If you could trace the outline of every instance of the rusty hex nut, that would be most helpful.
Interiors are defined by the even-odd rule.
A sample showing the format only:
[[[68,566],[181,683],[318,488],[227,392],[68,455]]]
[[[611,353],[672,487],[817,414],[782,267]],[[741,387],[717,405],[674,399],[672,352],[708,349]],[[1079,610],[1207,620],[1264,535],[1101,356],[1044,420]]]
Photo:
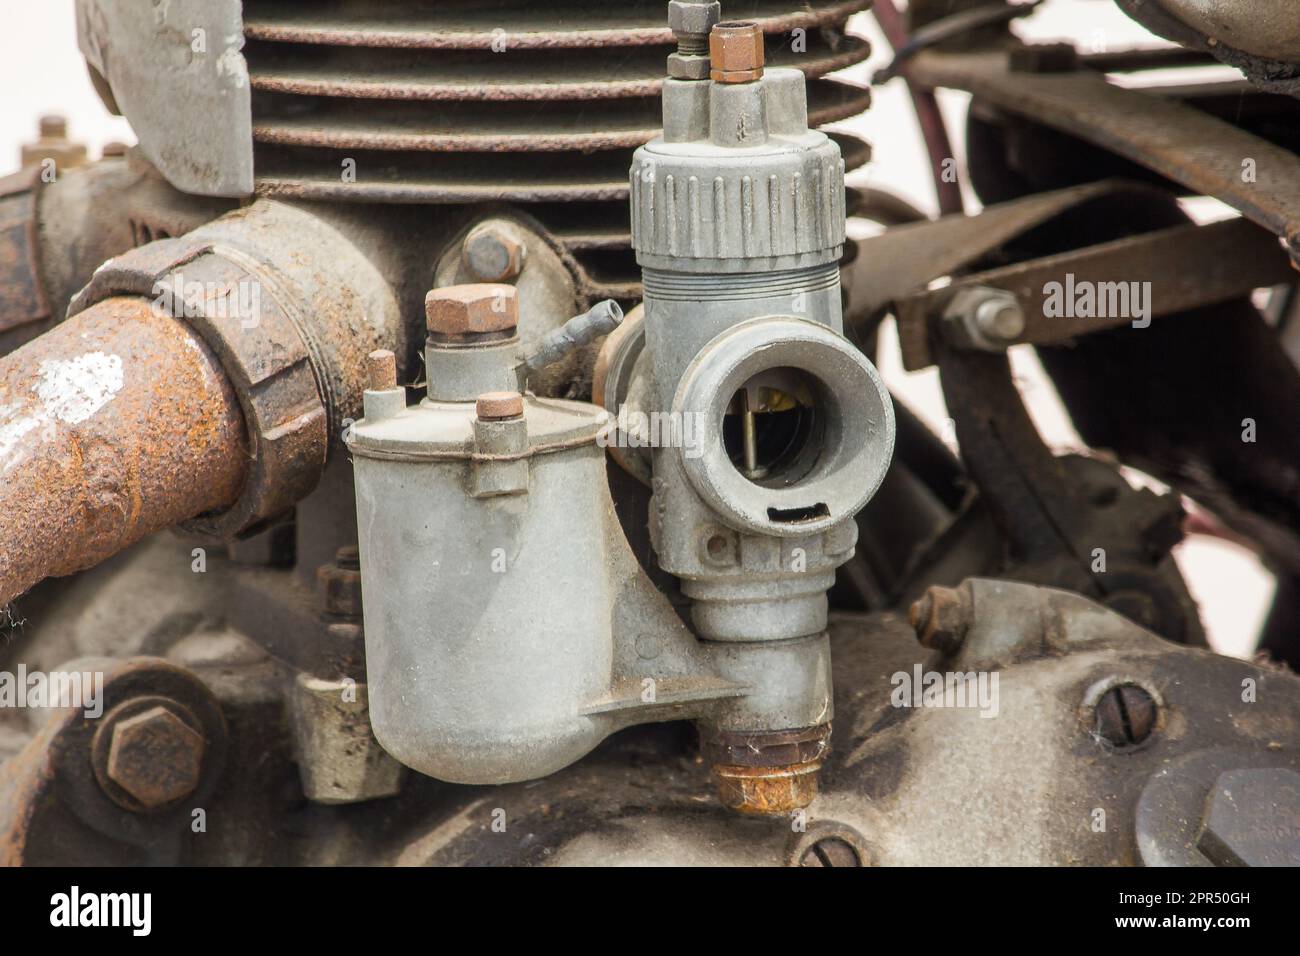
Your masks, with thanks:
[[[323,610],[329,615],[351,618],[360,618],[363,612],[363,603],[360,565],[355,548],[341,548],[334,563],[321,565],[317,570],[317,581],[321,597]]]
[[[476,414],[479,419],[492,421],[516,418],[522,415],[524,411],[523,399],[521,393],[510,391],[486,392],[476,399]]]
[[[711,77],[715,82],[730,83],[750,82],[762,78],[765,61],[763,29],[753,21],[726,21],[715,25],[710,33],[709,40],[711,63]]]
[[[909,610],[909,622],[916,632],[919,642],[925,647],[941,651],[946,654],[953,654],[961,647],[971,623],[972,609],[969,588],[952,589],[933,585]]]
[[[437,335],[460,336],[513,332],[518,324],[518,294],[515,287],[503,284],[467,284],[432,290],[426,297],[426,312],[429,333]]]
[[[518,277],[522,271],[526,252],[524,243],[509,223],[490,220],[474,227],[466,237],[462,245],[462,260],[468,271],[475,277],[485,282],[504,282]]]
[[[745,815],[764,816],[786,816],[795,810],[809,806],[817,795],[818,775],[821,765],[819,761],[790,766],[770,767],[755,767],[716,765],[711,768],[719,800],[726,808]]]
[[[204,737],[166,707],[159,705],[123,720],[113,727],[106,768],[107,776],[146,810],[158,810],[177,802],[194,792],[200,783],[205,744]]]

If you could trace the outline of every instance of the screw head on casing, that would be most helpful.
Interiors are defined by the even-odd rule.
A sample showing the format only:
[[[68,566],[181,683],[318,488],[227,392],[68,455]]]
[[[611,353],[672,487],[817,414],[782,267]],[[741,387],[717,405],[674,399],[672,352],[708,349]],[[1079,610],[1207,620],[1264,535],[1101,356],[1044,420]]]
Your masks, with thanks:
[[[1096,735],[1116,750],[1133,749],[1149,739],[1156,726],[1158,714],[1158,705],[1150,693],[1136,684],[1120,684],[1105,691],[1098,700],[1094,709]]]
[[[817,841],[805,851],[799,862],[800,867],[861,867],[862,863],[856,850],[844,840],[837,837],[832,837]]]

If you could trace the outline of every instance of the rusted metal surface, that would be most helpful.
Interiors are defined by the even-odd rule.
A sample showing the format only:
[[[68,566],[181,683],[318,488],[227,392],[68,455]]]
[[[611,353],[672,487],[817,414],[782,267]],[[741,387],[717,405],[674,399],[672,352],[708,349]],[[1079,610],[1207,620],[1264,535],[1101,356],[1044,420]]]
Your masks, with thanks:
[[[1218,198],[1285,240],[1293,258],[1300,257],[1300,156],[1197,109],[1151,93],[1117,87],[1092,70],[1045,73],[1012,72],[1005,53],[949,54],[927,51],[912,59],[903,72],[911,79],[930,87],[948,87],[970,91],[979,100],[1097,145],[1144,166],[1196,192]],[[1255,176],[1243,176],[1244,160],[1252,160]]]
[[[984,287],[1006,290],[1017,297],[1025,314],[1023,331],[1005,338],[1004,345],[1059,343],[1083,335],[1237,299],[1259,289],[1292,282],[1300,278],[1275,236],[1243,218],[1203,225],[1176,226],[984,272],[958,280],[937,294],[922,292],[895,303],[905,369],[921,369],[932,363],[928,324],[941,303],[967,288]],[[1127,303],[1132,282],[1149,283],[1149,292],[1143,294],[1150,312],[1139,319],[1128,309],[1113,309],[1104,303],[1095,310],[1098,314],[1078,317],[1050,316],[1044,312],[1050,284],[1056,283],[1062,296],[1074,288],[1122,289]]]
[[[352,544],[339,549],[333,562],[321,565],[317,568],[316,579],[321,595],[321,604],[326,615],[352,622],[360,622],[363,609],[363,599],[361,583],[359,549]]]
[[[356,202],[426,203],[626,201],[631,151],[656,135],[661,125],[659,98],[668,55],[677,48],[662,3],[601,4],[592,0],[562,0],[557,9],[519,3],[480,8],[406,3],[380,13],[353,5],[282,2],[249,9],[246,25],[250,85],[255,92],[253,110],[257,190],[262,194]],[[798,3],[791,0],[743,0],[728,7],[728,17],[756,21],[766,34],[771,63],[797,68],[810,78],[809,107],[813,124],[836,122],[862,112],[870,103],[870,91],[818,77],[866,59],[869,44],[844,34],[845,21],[868,2]],[[638,275],[630,268],[627,275],[593,280],[599,294],[636,293]],[[339,175],[345,161],[356,176]]]
[[[957,651],[971,623],[973,609],[969,590],[932,586],[925,593],[909,610],[909,622],[916,631],[918,639],[922,646],[951,654]]]
[[[201,509],[183,516],[191,530],[216,538],[229,538],[280,515],[314,487],[327,456],[329,393],[324,391],[312,363],[313,357],[297,320],[301,301],[284,302],[278,294],[284,279],[271,271],[263,272],[244,255],[228,258],[213,251],[212,240],[196,233],[181,239],[156,242],[105,263],[69,307],[74,314],[106,298],[121,294],[154,295],[162,311],[185,316],[185,322],[215,354],[236,395],[248,436],[241,494],[222,503],[230,507]]]
[[[715,25],[709,34],[709,44],[711,64],[710,76],[715,82],[732,83],[754,82],[762,77],[765,63],[764,32],[760,24],[754,21],[729,20]]]
[[[74,313],[106,297],[123,294],[153,295],[179,311],[218,357],[239,398],[250,439],[248,479],[233,507],[188,521],[186,528],[210,537],[226,539],[258,529],[279,518],[314,489],[349,420],[361,417],[363,395],[368,379],[366,356],[377,348],[401,349],[405,337],[392,287],[358,248],[353,237],[368,230],[368,220],[351,212],[313,211],[267,201],[239,209],[179,239],[156,242],[105,263],[71,304]]]
[[[591,47],[575,58],[570,51],[511,50],[508,63],[489,51],[394,51],[361,47],[323,48],[270,43],[254,43],[244,49],[250,64],[250,84],[255,91],[364,99],[476,102],[571,101],[657,97],[662,89],[665,60],[672,46],[619,47]],[[863,62],[871,52],[869,44],[855,36],[820,30],[808,32],[806,49],[794,53],[789,43],[769,43],[768,65],[799,69],[812,79]]]
[[[812,764],[766,767],[754,767],[715,765],[713,771],[719,800],[723,806],[738,813],[757,816],[783,816],[811,805],[817,794],[817,776],[821,764]]]
[[[46,576],[65,575],[93,565],[151,533],[235,501],[248,471],[246,435],[237,397],[215,356],[185,323],[157,310],[149,299],[132,297],[107,299],[0,360],[0,604],[6,603]]]
[[[426,297],[426,319],[430,333],[449,338],[456,338],[514,331],[518,324],[519,310],[518,291],[516,287],[504,284],[483,283],[452,286],[431,290]]]
[[[39,166],[0,179],[0,332],[49,317],[50,311],[39,264],[39,244],[37,210],[37,195],[41,183]]]
[[[319,146],[328,148],[397,151],[518,153],[634,149],[658,135],[661,127],[660,104],[657,96],[588,102],[561,102],[540,106],[534,102],[498,103],[485,110],[479,102],[443,103],[333,99],[318,100],[305,110],[298,102],[277,100],[260,113],[252,131],[256,142],[282,146]],[[862,113],[871,103],[870,89],[824,78],[809,84],[810,123],[817,125],[835,122]]]
[[[476,416],[480,419],[493,421],[510,419],[520,417],[524,412],[523,396],[516,392],[499,391],[481,394],[476,401]]]
[[[397,369],[395,353],[389,349],[377,349],[367,355],[367,389],[378,391],[395,388],[397,384]]]
[[[1182,47],[1211,54],[1215,59],[1240,69],[1259,87],[1300,96],[1300,28],[1292,0],[1116,0],[1123,10],[1154,33],[1176,42]]]
[[[980,493],[979,508],[991,519],[1005,545],[993,564],[1003,576],[1071,588],[1134,612],[1133,592],[1146,592],[1153,600],[1144,624],[1173,640],[1204,643],[1195,608],[1167,553],[1180,538],[1178,498],[1134,492],[1106,463],[1075,457],[1055,457],[1041,440],[1013,383],[1006,355],[958,349],[927,325],[928,347],[936,350],[947,407],[954,420],[962,457]],[[1121,221],[1116,232],[1156,229],[1181,220],[1171,195],[1148,187],[1102,182],[995,206],[973,219],[899,227],[893,243],[862,242],[857,259],[867,259],[887,290],[891,282],[924,284],[943,275],[954,275],[993,255],[1024,255],[1039,243],[1066,249],[1081,223]],[[1107,573],[1094,573],[1088,555],[1102,546],[1110,558]],[[987,228],[982,234],[977,226],[987,216]]]
[[[228,728],[222,709],[209,689],[188,669],[154,657],[87,659],[84,663],[103,674],[102,715],[94,716],[75,706],[53,710],[24,749],[0,767],[0,865],[96,865],[131,863],[174,864],[180,862],[192,822],[191,806],[209,807],[220,787],[228,748]],[[186,725],[204,742],[197,780],[185,769],[166,759],[169,749],[150,747],[138,779],[146,793],[158,788],[168,776],[183,768],[191,801],[177,800],[145,813],[139,803],[129,808],[106,794],[102,781],[107,748],[96,758],[100,737],[112,739],[111,715],[158,707],[186,717]]]
[[[139,697],[124,703],[104,716],[92,742],[92,758],[97,778],[109,798],[130,811],[157,812],[190,795],[200,784],[206,743],[197,718],[184,707],[164,698]]]
[[[1070,209],[1109,197],[1155,193],[1150,188],[1121,182],[1102,182],[1036,195],[990,207],[975,216],[948,216],[935,221],[905,225],[857,243],[857,256],[843,269],[843,281],[848,297],[846,322],[858,336],[870,330],[873,320],[888,303],[925,288],[928,282],[954,273],[1026,231]]]
[[[824,724],[817,727],[760,733],[725,732],[701,726],[701,747],[704,758],[710,765],[719,798],[723,805],[742,814],[766,816],[786,814],[809,805],[816,796],[818,772],[830,752],[831,724]]]
[[[273,147],[268,144],[268,151],[260,154],[258,191],[264,195],[349,202],[403,203],[542,202],[606,201],[627,204],[631,150],[597,151],[576,164],[572,155],[550,152],[527,155],[515,153],[438,153],[323,150],[304,147]],[[836,132],[830,136],[841,146],[847,170],[855,169],[869,160],[870,148],[861,138]],[[346,182],[339,177],[340,164],[346,157],[356,162],[357,180]]]
[[[591,0],[567,3],[558,27],[555,8],[520,1],[481,8],[458,6],[442,9],[406,0],[380,9],[341,2],[309,3],[282,1],[262,4],[245,16],[244,29],[248,39],[332,45],[449,50],[492,50],[496,44],[505,50],[583,48],[601,46],[669,45],[675,40],[665,17],[666,5],[658,2],[607,3]],[[781,0],[741,0],[728,4],[727,13],[731,17],[758,20],[767,33],[813,28],[841,21],[871,5],[869,0],[808,1],[797,6]]]

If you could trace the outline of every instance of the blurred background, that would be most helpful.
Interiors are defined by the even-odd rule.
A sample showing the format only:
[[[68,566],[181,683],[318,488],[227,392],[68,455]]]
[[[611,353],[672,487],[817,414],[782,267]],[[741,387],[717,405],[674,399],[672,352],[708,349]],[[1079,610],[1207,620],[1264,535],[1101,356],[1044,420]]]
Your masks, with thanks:
[[[39,4],[11,4],[6,17],[8,28],[0,37],[0,176],[18,169],[20,145],[35,139],[40,117],[54,113],[67,118],[70,137],[86,144],[95,158],[109,142],[135,143],[129,124],[106,113],[93,89],[76,43],[73,0],[48,0]],[[1221,539],[1196,534],[1179,546],[1175,554],[1200,609],[1212,646],[1221,652],[1249,658],[1273,596],[1274,580],[1252,552]],[[878,87],[872,110],[844,125],[874,144],[874,162],[851,176],[851,183],[885,188],[933,216],[937,208],[926,155],[902,79]],[[1161,43],[1105,0],[1052,0],[1012,28],[1028,40],[1069,39],[1093,53]],[[934,369],[911,374],[903,371],[891,322],[882,330],[881,371],[894,393],[952,445],[953,435]],[[1029,346],[1011,350],[1016,379],[1037,426],[1051,447],[1063,451],[1083,446]],[[870,60],[840,74],[845,78],[864,85],[891,57],[871,14],[862,14],[851,23],[851,30],[869,39],[875,49]],[[961,169],[965,94],[939,93]],[[1188,212],[1202,221],[1230,214],[1215,202],[1193,201]],[[854,223],[855,236],[870,235],[870,224]],[[1129,472],[1130,481],[1160,486],[1144,476]],[[967,211],[978,210],[978,203],[968,194]],[[1167,81],[1174,82],[1179,71],[1170,71]]]

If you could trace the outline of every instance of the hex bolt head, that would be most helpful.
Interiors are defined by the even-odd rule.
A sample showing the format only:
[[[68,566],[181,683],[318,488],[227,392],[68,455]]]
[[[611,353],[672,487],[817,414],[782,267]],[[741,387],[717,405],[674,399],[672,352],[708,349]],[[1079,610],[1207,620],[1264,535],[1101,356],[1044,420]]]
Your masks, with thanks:
[[[761,26],[753,21],[725,21],[715,25],[710,32],[709,43],[711,62],[711,77],[715,82],[730,83],[742,83],[755,81],[762,77],[765,61],[764,38]]]
[[[1207,798],[1203,828],[1196,847],[1216,866],[1293,866],[1300,858],[1300,774],[1283,767],[1259,767],[1230,770],[1220,774]]]
[[[916,631],[919,642],[925,647],[952,654],[959,650],[972,621],[973,610],[969,590],[965,588],[952,589],[939,586],[933,586],[909,608],[909,622]]]
[[[334,562],[318,566],[317,579],[325,614],[349,619],[360,620],[363,613],[363,600],[359,554],[355,547],[349,546],[338,549]]]
[[[1156,726],[1158,711],[1157,704],[1149,692],[1136,684],[1122,684],[1108,689],[1095,704],[1095,733],[1115,750],[1128,750],[1136,747],[1148,739]]]
[[[146,810],[162,809],[188,796],[196,790],[201,780],[202,762],[206,746],[204,737],[166,707],[158,705],[121,721],[113,727],[106,768],[107,776]]]
[[[510,224],[497,220],[490,220],[474,227],[466,237],[462,245],[462,260],[467,270],[476,278],[484,282],[503,282],[517,278],[522,271],[526,252],[526,246]]]
[[[521,393],[510,391],[484,393],[476,399],[476,415],[480,420],[491,421],[499,421],[517,418],[523,414],[524,410],[523,399]]]
[[[513,286],[502,284],[467,284],[432,290],[426,295],[426,313],[429,332],[436,335],[459,337],[498,333],[512,333],[518,325],[518,290]]]

